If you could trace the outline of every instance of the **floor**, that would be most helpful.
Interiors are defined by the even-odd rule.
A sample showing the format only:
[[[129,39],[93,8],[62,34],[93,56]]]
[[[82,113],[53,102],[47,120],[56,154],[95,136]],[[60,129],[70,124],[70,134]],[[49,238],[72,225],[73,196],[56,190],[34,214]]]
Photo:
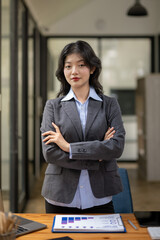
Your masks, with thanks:
[[[138,178],[138,165],[135,163],[118,163],[119,167],[124,167],[127,169],[129,178],[132,196],[133,204],[134,211],[145,210],[147,210],[160,211],[160,182],[150,183],[147,182]],[[27,204],[27,205],[24,212],[29,213],[45,213],[44,202],[44,200],[41,195],[41,188],[43,180],[45,168],[45,165],[43,169],[42,168],[41,178],[35,182],[35,185],[30,197],[31,197]]]

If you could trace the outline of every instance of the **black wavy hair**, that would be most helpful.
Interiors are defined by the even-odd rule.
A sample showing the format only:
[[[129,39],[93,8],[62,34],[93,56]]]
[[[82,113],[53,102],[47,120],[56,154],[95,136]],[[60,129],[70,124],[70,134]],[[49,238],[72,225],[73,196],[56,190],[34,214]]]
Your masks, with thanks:
[[[69,91],[70,90],[70,86],[68,82],[66,80],[64,74],[64,66],[66,57],[71,54],[76,53],[81,55],[86,65],[91,69],[93,69],[95,66],[95,70],[94,73],[90,75],[90,77],[89,82],[90,86],[94,87],[95,90],[100,96],[103,92],[103,88],[98,79],[101,71],[101,61],[96,55],[92,48],[87,42],[79,40],[80,41],[70,43],[64,47],[59,57],[58,66],[56,73],[57,80],[58,79],[61,83],[61,85],[59,93],[58,92],[57,97],[66,95]]]

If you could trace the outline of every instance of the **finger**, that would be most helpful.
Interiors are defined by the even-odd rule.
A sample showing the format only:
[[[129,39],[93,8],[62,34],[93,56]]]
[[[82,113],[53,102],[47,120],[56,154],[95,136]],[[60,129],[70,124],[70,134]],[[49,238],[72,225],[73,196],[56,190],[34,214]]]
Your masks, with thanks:
[[[54,140],[53,139],[49,139],[46,143],[45,141],[45,145],[47,145],[51,143],[54,143]]]
[[[112,136],[113,138],[115,131],[116,130],[112,131],[109,135],[108,133],[107,137],[111,137]]]
[[[42,136],[51,135],[55,133],[52,131],[48,131],[43,133],[42,132]]]
[[[54,123],[52,121],[52,124],[55,129],[57,133],[60,133],[59,127]]]
[[[53,136],[49,136],[44,139],[43,140],[43,141],[45,144],[54,143],[56,142],[55,136],[51,135]]]
[[[114,127],[111,128],[109,127],[106,133],[107,134],[109,134],[112,130],[113,132]]]
[[[49,140],[46,142],[45,141],[45,145],[47,145],[51,143],[53,143],[53,141]]]
[[[114,129],[113,131],[108,134],[109,135],[114,135],[115,131]]]
[[[42,140],[44,141],[42,142],[45,142],[50,139],[53,139],[54,135],[50,135],[48,136]]]
[[[115,130],[112,131],[112,132],[108,134],[107,132],[105,135],[104,140],[107,140],[113,137],[114,137]]]
[[[115,133],[115,130],[112,130],[115,128],[110,128],[112,129],[108,129],[108,130],[105,134],[105,136],[107,136],[112,133]]]
[[[108,129],[108,131],[109,133],[113,131],[114,129],[114,127],[112,127]]]

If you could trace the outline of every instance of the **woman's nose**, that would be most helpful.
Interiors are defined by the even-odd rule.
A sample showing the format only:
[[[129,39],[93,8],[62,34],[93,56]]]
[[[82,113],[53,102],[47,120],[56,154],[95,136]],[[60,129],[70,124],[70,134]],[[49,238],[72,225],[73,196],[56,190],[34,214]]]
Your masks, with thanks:
[[[78,70],[77,71],[77,66],[73,66],[72,69],[72,74],[76,74]]]

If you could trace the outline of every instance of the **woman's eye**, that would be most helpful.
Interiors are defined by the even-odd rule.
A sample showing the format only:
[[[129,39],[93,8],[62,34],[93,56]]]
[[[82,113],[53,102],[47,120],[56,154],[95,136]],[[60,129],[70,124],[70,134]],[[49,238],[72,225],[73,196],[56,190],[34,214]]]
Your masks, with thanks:
[[[78,66],[83,67],[85,66],[85,64],[81,64]]]
[[[70,69],[71,66],[70,65],[66,65],[65,67],[66,69]]]

